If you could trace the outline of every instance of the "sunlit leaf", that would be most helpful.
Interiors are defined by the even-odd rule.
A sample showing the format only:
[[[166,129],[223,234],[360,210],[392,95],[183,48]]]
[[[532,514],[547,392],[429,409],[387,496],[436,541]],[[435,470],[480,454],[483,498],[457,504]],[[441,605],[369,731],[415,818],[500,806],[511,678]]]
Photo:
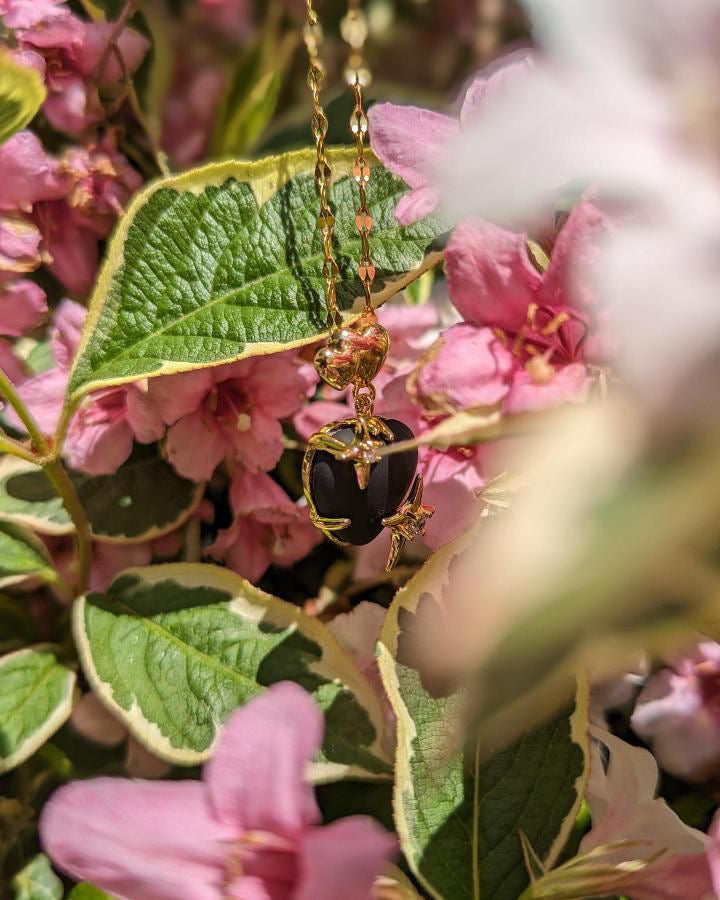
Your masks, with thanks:
[[[116,229],[93,296],[79,352],[70,379],[68,399],[74,400],[91,389],[153,375],[182,371],[307,344],[321,336],[325,327],[321,239],[316,223],[317,203],[313,176],[315,152],[299,151],[250,163],[232,162],[214,164],[154,182],[136,196]],[[377,270],[378,304],[415,278],[440,257],[424,258],[446,229],[437,218],[429,218],[410,226],[400,226],[394,216],[395,205],[408,188],[380,166],[375,168],[368,188],[368,202],[374,213],[372,251]],[[356,186],[349,174],[354,158],[352,151],[334,151],[331,156],[336,179],[330,195],[336,211],[337,256],[340,268],[339,303],[348,312],[362,292],[356,270],[361,245],[355,224]]]
[[[383,717],[377,697],[324,625],[296,607],[263,592],[227,570],[213,565],[172,564],[132,570],[117,578],[105,594],[91,594],[75,603],[74,632],[85,673],[93,688],[144,744],[161,757],[179,764],[195,764],[209,757],[221,726],[232,711],[277,681],[292,679],[310,691],[326,715],[326,737],[315,771],[316,779],[328,780],[350,774],[378,778],[388,777],[390,766],[381,748]]]
[[[0,52],[0,145],[18,131],[25,127],[35,115],[45,100],[46,93],[42,78],[35,69],[18,64],[5,52]]]

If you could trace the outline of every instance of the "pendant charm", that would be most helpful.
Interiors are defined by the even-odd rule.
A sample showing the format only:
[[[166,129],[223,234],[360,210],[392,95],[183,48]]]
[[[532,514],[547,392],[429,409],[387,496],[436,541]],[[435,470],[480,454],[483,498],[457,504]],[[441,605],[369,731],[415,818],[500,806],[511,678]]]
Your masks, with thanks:
[[[364,314],[357,322],[342,328],[330,339],[326,345],[318,350],[314,360],[316,371],[325,382],[337,390],[343,390],[351,384],[366,385],[370,384],[382,367],[389,349],[389,336],[385,328],[378,323],[374,315]]]
[[[412,439],[415,435],[403,422],[372,416],[352,418],[329,424],[311,438],[303,463],[303,482],[312,522],[337,544],[365,545],[378,536],[386,526],[392,529],[392,543],[386,569],[392,569],[406,541],[424,533],[426,522],[434,510],[422,505],[422,479],[416,472],[418,454],[415,448],[397,453],[378,457],[377,451],[388,444]]]

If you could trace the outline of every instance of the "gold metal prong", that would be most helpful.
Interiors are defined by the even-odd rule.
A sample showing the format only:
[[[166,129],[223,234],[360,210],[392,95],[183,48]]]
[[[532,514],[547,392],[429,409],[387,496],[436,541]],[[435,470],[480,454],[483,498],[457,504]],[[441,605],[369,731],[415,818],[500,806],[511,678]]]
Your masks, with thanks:
[[[382,524],[392,530],[391,545],[386,563],[386,571],[390,571],[395,565],[406,542],[424,534],[428,519],[434,514],[434,508],[422,505],[423,480],[421,475],[417,474],[412,485],[407,499],[396,513],[383,519]]]

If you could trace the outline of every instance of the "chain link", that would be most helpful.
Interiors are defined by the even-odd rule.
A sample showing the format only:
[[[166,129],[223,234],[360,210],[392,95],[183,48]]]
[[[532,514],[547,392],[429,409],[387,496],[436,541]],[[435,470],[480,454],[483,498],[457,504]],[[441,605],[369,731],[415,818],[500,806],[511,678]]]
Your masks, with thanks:
[[[371,291],[376,272],[375,267],[372,261],[369,238],[373,225],[373,219],[368,207],[367,196],[367,188],[370,178],[370,168],[365,156],[365,148],[364,144],[368,130],[368,121],[364,108],[363,87],[368,85],[371,79],[370,72],[363,57],[363,50],[368,31],[365,15],[360,7],[360,0],[348,0],[348,11],[341,23],[341,34],[350,47],[350,51],[345,71],[345,77],[353,92],[355,104],[350,120],[350,127],[355,139],[356,147],[356,158],[352,175],[358,187],[360,201],[356,216],[356,226],[360,235],[361,247],[358,271],[365,298],[365,311],[369,313],[373,310]]]
[[[316,145],[317,157],[315,172],[315,184],[320,203],[318,223],[322,236],[324,262],[322,271],[325,284],[327,311],[327,326],[331,336],[342,326],[342,318],[337,306],[337,282],[339,271],[333,248],[335,218],[329,203],[329,193],[332,176],[332,169],[327,158],[325,142],[328,126],[328,120],[320,99],[325,79],[325,72],[319,54],[323,38],[322,27],[313,6],[312,0],[306,0],[306,22],[303,33],[309,59],[307,83],[311,91],[313,108],[311,126]]]

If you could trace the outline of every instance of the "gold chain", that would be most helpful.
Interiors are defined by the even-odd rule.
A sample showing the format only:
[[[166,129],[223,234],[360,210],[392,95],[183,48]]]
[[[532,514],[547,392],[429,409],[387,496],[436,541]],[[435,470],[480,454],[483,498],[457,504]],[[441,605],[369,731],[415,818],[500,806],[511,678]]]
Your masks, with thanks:
[[[325,139],[328,127],[328,120],[320,100],[320,95],[324,85],[325,71],[319,56],[319,52],[323,37],[321,26],[311,0],[306,0],[306,23],[303,33],[309,59],[307,82],[312,95],[313,110],[311,126],[316,145],[317,157],[315,172],[315,183],[320,202],[320,212],[318,218],[318,224],[322,234],[324,260],[323,265],[323,277],[325,282],[327,311],[327,326],[332,336],[341,327],[342,318],[338,309],[336,288],[339,270],[335,257],[333,246],[335,219],[329,203],[329,193],[332,175],[332,170],[326,155]]]
[[[345,77],[353,92],[355,104],[350,120],[350,128],[355,138],[356,148],[356,159],[353,169],[353,177],[358,186],[360,202],[356,216],[356,225],[361,239],[361,249],[358,271],[365,298],[365,312],[372,312],[371,288],[375,275],[375,268],[372,262],[369,240],[369,236],[373,226],[373,220],[368,207],[366,190],[370,179],[370,168],[366,160],[364,144],[368,129],[368,120],[364,110],[363,87],[370,83],[370,73],[363,57],[363,50],[368,32],[367,22],[360,5],[360,0],[348,0],[348,11],[341,23],[341,34],[350,48],[347,64],[345,70]]]

